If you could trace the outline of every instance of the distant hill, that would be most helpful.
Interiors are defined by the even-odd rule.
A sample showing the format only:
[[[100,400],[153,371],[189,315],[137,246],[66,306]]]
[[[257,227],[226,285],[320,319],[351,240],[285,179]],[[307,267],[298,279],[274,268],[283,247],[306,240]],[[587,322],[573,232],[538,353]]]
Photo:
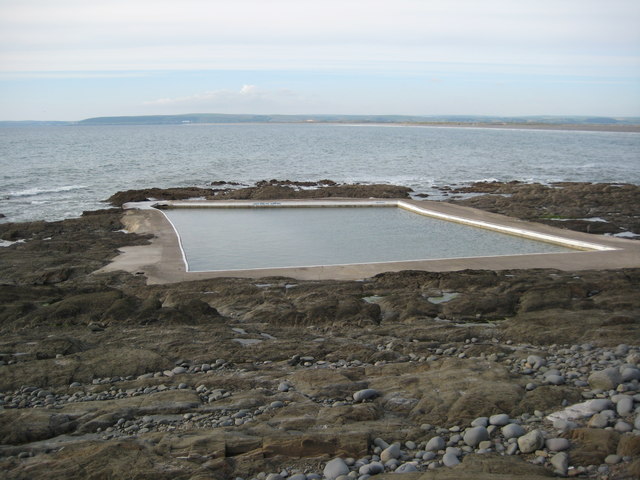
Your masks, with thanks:
[[[141,125],[227,123],[383,123],[406,123],[489,124],[548,124],[559,125],[563,124],[584,125],[635,125],[640,124],[640,117],[630,118],[562,116],[533,116],[511,117],[454,115],[442,116],[369,115],[264,115],[242,114],[185,114],[177,115],[127,116],[88,118],[77,123],[81,125]]]
[[[640,126],[640,117],[553,116],[528,116],[512,117],[490,116],[454,115],[424,116],[392,115],[276,115],[199,113],[200,114],[126,116],[98,117],[85,119],[77,122],[49,121],[0,121],[0,127],[23,126],[38,126],[95,125],[164,125],[258,123],[328,123],[363,124],[401,124],[454,125],[517,125],[542,126],[546,125],[619,126]]]

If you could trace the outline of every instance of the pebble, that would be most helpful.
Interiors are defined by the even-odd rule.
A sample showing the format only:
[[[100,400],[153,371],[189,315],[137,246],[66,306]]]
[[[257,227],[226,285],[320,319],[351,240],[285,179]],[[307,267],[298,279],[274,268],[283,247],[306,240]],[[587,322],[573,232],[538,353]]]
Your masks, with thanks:
[[[448,467],[452,467],[457,465],[461,463],[458,457],[453,453],[445,453],[443,456],[442,461],[444,465]]]
[[[358,391],[353,394],[353,400],[356,402],[363,402],[377,397],[381,394],[377,390],[373,389],[364,389]]]
[[[431,438],[427,443],[425,447],[426,452],[427,451],[436,451],[444,449],[445,445],[446,445],[445,441],[442,437],[438,436]]]
[[[517,438],[523,436],[526,432],[524,428],[520,425],[515,423],[511,423],[502,427],[501,431],[505,439]]]
[[[497,415],[493,415],[489,418],[489,422],[491,425],[500,426],[498,427],[503,426],[508,424],[510,420],[509,415],[505,414],[498,414]]]
[[[569,458],[568,454],[564,452],[561,452],[554,455],[550,460],[551,465],[554,467],[556,473],[562,476],[566,476],[568,471],[569,463]]]
[[[337,457],[328,462],[325,466],[323,473],[327,480],[334,480],[338,477],[342,475],[347,475],[349,472],[349,468],[342,458]]]
[[[523,453],[531,453],[541,448],[544,444],[544,436],[541,431],[536,429],[518,438],[517,442],[519,450]]]
[[[618,401],[616,405],[616,410],[619,416],[625,416],[631,414],[633,410],[633,398],[627,395],[623,395]]]
[[[622,378],[619,369],[615,367],[611,367],[600,371],[593,372],[588,378],[589,385],[594,389],[613,390],[622,382]]]
[[[394,443],[387,448],[382,451],[380,455],[381,462],[386,462],[392,459],[397,459],[401,453],[400,444]]]
[[[476,447],[481,442],[489,439],[489,434],[486,427],[482,426],[478,426],[467,429],[464,434],[463,439],[466,444],[472,447]]]
[[[608,416],[602,413],[598,413],[594,415],[593,415],[589,421],[588,426],[592,428],[604,428],[608,426],[609,421]]]
[[[418,469],[414,464],[410,463],[406,463],[401,465],[395,470],[395,473],[409,473],[416,472],[419,470]]]
[[[568,439],[558,437],[556,438],[550,438],[545,441],[545,445],[548,450],[553,451],[559,452],[567,449],[570,447],[570,443]]]

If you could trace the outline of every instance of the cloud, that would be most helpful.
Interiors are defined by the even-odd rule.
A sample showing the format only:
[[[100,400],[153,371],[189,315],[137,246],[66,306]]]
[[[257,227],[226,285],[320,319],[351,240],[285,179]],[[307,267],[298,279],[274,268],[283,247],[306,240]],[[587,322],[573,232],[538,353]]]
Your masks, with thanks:
[[[632,69],[637,76],[640,53],[640,3],[635,0],[539,0],[535,2],[515,2],[511,0],[429,0],[397,0],[392,3],[384,0],[368,0],[364,9],[363,2],[352,0],[237,0],[230,2],[203,0],[114,0],[107,2],[88,2],[84,0],[3,0],[0,4],[0,72],[105,71],[255,70],[340,70],[365,71],[403,68],[409,71],[423,71],[433,65],[448,65],[473,71],[478,68],[495,70],[507,64],[528,73],[528,66],[543,67],[548,72],[560,65],[567,69],[581,59],[580,68],[591,66],[591,72],[610,67],[614,55],[616,68]]]
[[[263,89],[253,85],[245,84],[238,90],[221,89],[202,92],[187,96],[177,97],[168,97],[151,100],[143,103],[144,107],[159,107],[164,110],[211,109],[222,112],[240,113],[245,111],[258,112],[268,112],[272,113],[270,109],[282,110],[284,108],[309,104],[309,99],[291,90],[285,89]]]

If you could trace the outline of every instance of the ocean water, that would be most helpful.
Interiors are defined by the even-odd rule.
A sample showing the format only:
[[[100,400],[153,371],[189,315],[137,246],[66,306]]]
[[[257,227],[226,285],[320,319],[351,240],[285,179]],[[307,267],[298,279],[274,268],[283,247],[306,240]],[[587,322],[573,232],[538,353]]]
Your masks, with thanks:
[[[108,207],[103,201],[117,191],[144,187],[207,186],[213,181],[223,180],[250,184],[263,179],[287,179],[300,181],[330,179],[340,182],[387,183],[409,186],[417,193],[435,194],[438,186],[461,185],[480,180],[543,182],[570,181],[640,183],[640,133],[406,126],[303,124],[226,124],[216,125],[114,126],[28,126],[0,128],[0,212],[6,216],[2,221],[56,220],[80,215],[82,211]]]

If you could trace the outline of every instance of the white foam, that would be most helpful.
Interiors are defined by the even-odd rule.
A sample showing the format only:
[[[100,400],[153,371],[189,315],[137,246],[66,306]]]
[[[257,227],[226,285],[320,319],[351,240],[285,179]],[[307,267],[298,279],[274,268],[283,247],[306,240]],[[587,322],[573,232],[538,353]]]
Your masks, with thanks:
[[[75,190],[84,189],[88,188],[88,186],[82,185],[66,185],[68,186],[54,187],[49,188],[43,187],[34,187],[22,190],[14,191],[8,193],[8,196],[13,197],[18,197],[35,196],[45,194],[66,192]]]

